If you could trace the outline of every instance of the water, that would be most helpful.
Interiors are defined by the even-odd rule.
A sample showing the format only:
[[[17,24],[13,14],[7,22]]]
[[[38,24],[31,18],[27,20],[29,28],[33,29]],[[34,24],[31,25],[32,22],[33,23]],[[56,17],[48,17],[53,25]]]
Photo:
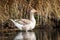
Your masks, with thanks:
[[[22,32],[18,31],[14,32],[16,31],[9,32],[11,31],[7,32],[0,32],[0,40],[60,40],[60,31],[58,29],[54,29],[49,31],[50,30],[39,29],[35,29],[35,30],[27,32]]]

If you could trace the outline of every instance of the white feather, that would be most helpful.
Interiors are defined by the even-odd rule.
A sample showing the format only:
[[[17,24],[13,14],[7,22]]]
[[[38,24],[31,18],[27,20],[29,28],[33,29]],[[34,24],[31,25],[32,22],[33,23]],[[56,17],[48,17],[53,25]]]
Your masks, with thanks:
[[[35,22],[34,13],[37,11],[34,9],[33,8],[30,12],[30,20],[24,19],[19,20],[15,19],[16,20],[10,19],[15,25],[17,27],[21,30],[27,30],[25,31],[31,30],[35,28],[36,20]]]

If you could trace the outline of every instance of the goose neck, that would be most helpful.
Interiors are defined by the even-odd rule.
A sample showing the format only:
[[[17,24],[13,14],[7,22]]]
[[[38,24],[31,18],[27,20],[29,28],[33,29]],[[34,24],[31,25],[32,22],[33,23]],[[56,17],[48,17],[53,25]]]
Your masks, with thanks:
[[[30,13],[30,20],[34,22],[35,22],[34,13]]]

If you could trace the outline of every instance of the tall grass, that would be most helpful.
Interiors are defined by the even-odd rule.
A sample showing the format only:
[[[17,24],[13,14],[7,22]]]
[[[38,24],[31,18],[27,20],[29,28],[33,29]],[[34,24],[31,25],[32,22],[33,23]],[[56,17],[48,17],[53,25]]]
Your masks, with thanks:
[[[46,24],[47,25],[48,24],[50,26],[55,25],[54,22],[53,22],[49,19],[56,18],[57,20],[60,19],[60,1],[58,0],[0,0],[0,23],[3,23],[7,20],[12,18],[13,19],[18,19],[25,18],[29,19],[29,14],[30,16],[29,11],[31,7],[39,11],[38,12],[39,15],[35,14],[35,17],[37,22],[37,26],[40,25],[44,24],[42,25]]]

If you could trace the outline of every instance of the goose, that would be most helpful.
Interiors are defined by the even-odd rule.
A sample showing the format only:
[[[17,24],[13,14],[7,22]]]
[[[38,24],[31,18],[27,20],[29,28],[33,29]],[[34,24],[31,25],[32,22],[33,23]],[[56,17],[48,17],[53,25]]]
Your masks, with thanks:
[[[30,12],[30,19],[14,19],[16,20],[10,19],[14,24],[15,26],[21,30],[25,30],[26,31],[31,30],[35,28],[36,21],[34,17],[34,13],[39,12],[37,10],[33,9],[31,9]]]

